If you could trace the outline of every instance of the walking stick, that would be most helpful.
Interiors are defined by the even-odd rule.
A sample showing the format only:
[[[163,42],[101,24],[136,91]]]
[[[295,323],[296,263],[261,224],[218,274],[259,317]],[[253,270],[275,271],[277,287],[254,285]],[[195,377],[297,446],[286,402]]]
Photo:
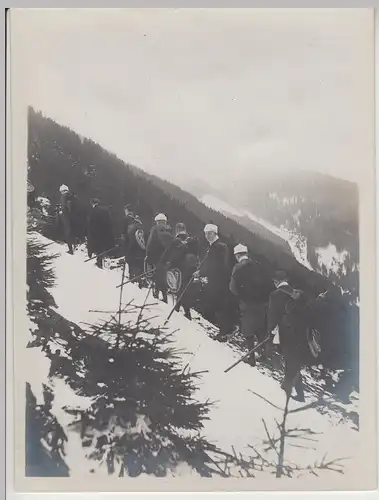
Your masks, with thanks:
[[[122,302],[123,290],[123,286],[121,286],[119,304],[119,324],[121,324],[121,310]],[[122,282],[123,282],[125,274],[126,262],[124,258],[123,268],[122,275],[121,283]]]
[[[196,270],[193,274],[191,278],[176,301],[174,306],[165,321],[164,326],[168,323],[170,319],[176,308],[180,302],[186,291],[195,278],[194,274],[201,270],[200,269],[207,257],[210,250],[210,247],[209,247],[204,257]]]
[[[267,337],[267,338],[260,342],[260,343],[250,350],[238,360],[233,364],[231,366],[224,370],[224,373],[227,373],[236,366],[240,363],[246,359],[257,349],[262,345],[267,342],[270,338],[270,336]]]
[[[116,246],[112,248],[98,254],[92,257],[85,260],[84,263],[88,262],[95,259],[112,251],[119,247],[119,245],[116,245]]]
[[[147,271],[131,279],[121,283],[121,284],[116,286],[116,288],[120,288],[122,286],[135,281],[136,280],[145,276],[151,273],[154,273],[154,269],[153,271]]]

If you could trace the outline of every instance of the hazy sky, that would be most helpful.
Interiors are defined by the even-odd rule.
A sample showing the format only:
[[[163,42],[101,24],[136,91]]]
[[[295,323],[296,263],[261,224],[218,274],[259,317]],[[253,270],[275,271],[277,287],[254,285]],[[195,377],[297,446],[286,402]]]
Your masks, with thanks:
[[[370,11],[341,9],[336,10],[272,11],[238,9],[96,10],[65,9],[52,11],[36,10],[23,13],[27,22],[22,31],[28,66],[26,85],[30,104],[52,118],[95,140],[122,158],[148,171],[176,181],[190,177],[202,177],[208,181],[227,183],[231,175],[238,179],[254,166],[262,168],[301,168],[318,170],[352,179],[358,179],[372,139],[370,119],[373,32]]]

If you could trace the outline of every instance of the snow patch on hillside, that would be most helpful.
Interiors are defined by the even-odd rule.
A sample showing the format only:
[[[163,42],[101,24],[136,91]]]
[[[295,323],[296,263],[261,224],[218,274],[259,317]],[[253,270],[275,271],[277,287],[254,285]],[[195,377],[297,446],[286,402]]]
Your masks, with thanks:
[[[265,227],[273,233],[280,237],[287,242],[294,256],[299,263],[311,270],[313,269],[307,258],[307,242],[305,238],[299,235],[294,231],[287,229],[283,226],[279,228],[260,218],[255,216],[251,212],[245,211],[246,215],[252,220],[260,224]]]
[[[215,196],[208,194],[201,197],[201,202],[205,204],[205,205],[213,210],[217,211],[221,213],[228,213],[240,217],[244,217],[244,212],[239,210],[227,203]]]
[[[41,208],[42,213],[46,216],[48,216],[48,210],[47,210],[51,205],[51,203],[49,199],[41,196],[42,197],[38,197],[36,200],[39,204]]]
[[[318,260],[319,265],[327,270],[328,275],[332,274],[338,275],[342,274],[346,276],[347,272],[345,261],[349,256],[349,254],[346,250],[338,251],[335,245],[329,243],[328,247],[319,247],[315,249]]]

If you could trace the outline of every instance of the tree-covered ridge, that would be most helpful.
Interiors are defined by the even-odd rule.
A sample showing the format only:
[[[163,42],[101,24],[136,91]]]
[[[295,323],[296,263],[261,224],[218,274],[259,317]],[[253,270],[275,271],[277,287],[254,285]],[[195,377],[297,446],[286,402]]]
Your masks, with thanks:
[[[154,215],[158,212],[166,213],[172,226],[177,222],[185,222],[189,231],[204,241],[203,234],[204,224],[212,221],[219,226],[222,238],[231,246],[237,242],[243,242],[248,245],[251,253],[261,261],[266,270],[269,279],[278,267],[287,271],[294,286],[298,287],[315,294],[323,291],[331,285],[325,278],[304,268],[294,257],[272,242],[255,234],[233,220],[209,208],[192,195],[167,181],[146,173],[136,167],[125,163],[92,141],[81,137],[66,127],[61,126],[30,108],[28,126],[29,131],[28,152],[28,159],[30,167],[30,180],[40,190],[38,194],[48,197],[54,205],[59,202],[59,186],[63,183],[68,185],[80,198],[87,207],[91,197],[99,197],[104,204],[109,206],[114,223],[116,235],[120,234],[125,203],[130,203],[140,215],[145,225],[146,231],[150,229]]]
[[[252,169],[251,182],[243,182],[237,198],[233,196],[233,192],[213,192],[217,195],[238,208],[246,209],[277,227],[285,227],[305,239],[307,246],[307,258],[313,269],[327,276],[331,271],[325,267],[318,255],[318,250],[333,245],[338,253],[346,253],[342,270],[332,271],[332,278],[337,284],[350,291],[356,300],[359,295],[359,189],[356,183],[315,172],[296,170],[283,173],[278,171],[269,173],[258,169]],[[210,186],[200,186],[200,191],[196,191],[196,186],[192,185],[190,190],[201,197],[206,191],[213,193]]]

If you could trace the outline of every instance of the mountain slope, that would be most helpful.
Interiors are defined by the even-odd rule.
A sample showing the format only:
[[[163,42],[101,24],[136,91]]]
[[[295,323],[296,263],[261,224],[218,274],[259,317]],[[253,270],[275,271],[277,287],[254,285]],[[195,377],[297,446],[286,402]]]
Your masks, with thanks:
[[[30,109],[28,125],[29,129],[28,152],[30,181],[37,187],[37,195],[49,198],[53,206],[59,202],[59,186],[64,183],[77,193],[87,207],[91,197],[98,196],[105,205],[110,207],[116,235],[121,231],[124,203],[129,202],[138,211],[144,223],[146,231],[150,229],[154,215],[158,212],[164,212],[168,215],[170,223],[185,222],[190,232],[199,237],[204,246],[203,225],[211,220],[219,225],[222,238],[231,246],[237,242],[243,242],[248,245],[252,254],[260,260],[266,271],[269,280],[277,268],[281,268],[287,271],[294,285],[313,294],[319,293],[331,286],[327,279],[305,268],[285,249],[272,241],[252,232],[244,226],[216,211],[212,210],[188,193],[168,182],[146,173],[136,167],[126,164],[90,140],[80,137],[70,130],[55,123]],[[49,237],[53,237],[54,231],[50,227]]]
[[[268,432],[274,436],[276,431],[275,419],[280,420],[283,413],[284,396],[277,381],[267,374],[242,363],[226,375],[223,370],[232,364],[239,355],[228,346],[214,341],[206,334],[210,325],[200,318],[198,323],[188,321],[180,313],[175,313],[168,325],[175,345],[180,351],[179,363],[184,367],[189,367],[192,372],[203,372],[194,396],[197,401],[210,400],[216,402],[211,408],[203,430],[205,438],[214,443],[227,453],[242,453],[246,460],[255,454],[250,445],[267,457],[268,463],[277,461],[275,453],[263,451],[268,447],[262,418],[266,424]],[[51,292],[57,307],[58,314],[74,324],[94,324],[109,319],[109,311],[117,310],[119,301],[119,290],[115,288],[121,280],[121,270],[99,270],[92,262],[84,263],[85,255],[84,251],[71,256],[65,253],[64,247],[41,236],[34,235],[42,244],[50,244],[47,248],[48,255],[55,255],[54,268],[56,283]],[[308,472],[300,469],[320,462],[325,453],[332,459],[356,456],[358,434],[350,420],[342,417],[338,411],[325,411],[333,398],[326,394],[322,412],[312,408],[292,413],[288,416],[288,427],[300,438],[289,440],[285,456],[287,464],[297,465],[299,474]],[[66,433],[68,440],[64,446],[67,452],[66,459],[70,464],[71,476],[107,475],[105,464],[101,465],[91,454],[93,448],[84,447],[77,431],[68,425],[72,419],[67,412],[67,407],[85,410],[91,402],[68,387],[62,379],[54,376],[47,381],[49,362],[38,347],[29,346],[28,351],[34,354],[37,370],[28,370],[33,391],[37,395],[42,394],[42,383],[47,386],[54,397],[52,412]],[[149,324],[153,327],[161,327],[170,310],[170,305],[160,303],[149,306]],[[137,304],[143,304],[146,299],[146,290],[141,290],[135,285],[129,284],[124,287],[124,304],[132,300]],[[262,470],[253,471],[257,478],[267,479],[268,487],[272,480],[272,468],[265,463]],[[50,349],[71,353],[56,336],[50,339]],[[319,470],[320,480],[326,477],[337,485],[340,477],[327,470]],[[357,466],[355,458],[344,463],[346,474],[353,474]],[[189,466],[178,470],[173,474],[186,476],[194,473]],[[301,404],[291,400],[290,410],[301,409]],[[309,401],[316,401],[310,392]],[[232,470],[232,474],[238,474],[238,468]],[[110,435],[119,431],[109,429]],[[311,436],[311,447],[308,440]]]

